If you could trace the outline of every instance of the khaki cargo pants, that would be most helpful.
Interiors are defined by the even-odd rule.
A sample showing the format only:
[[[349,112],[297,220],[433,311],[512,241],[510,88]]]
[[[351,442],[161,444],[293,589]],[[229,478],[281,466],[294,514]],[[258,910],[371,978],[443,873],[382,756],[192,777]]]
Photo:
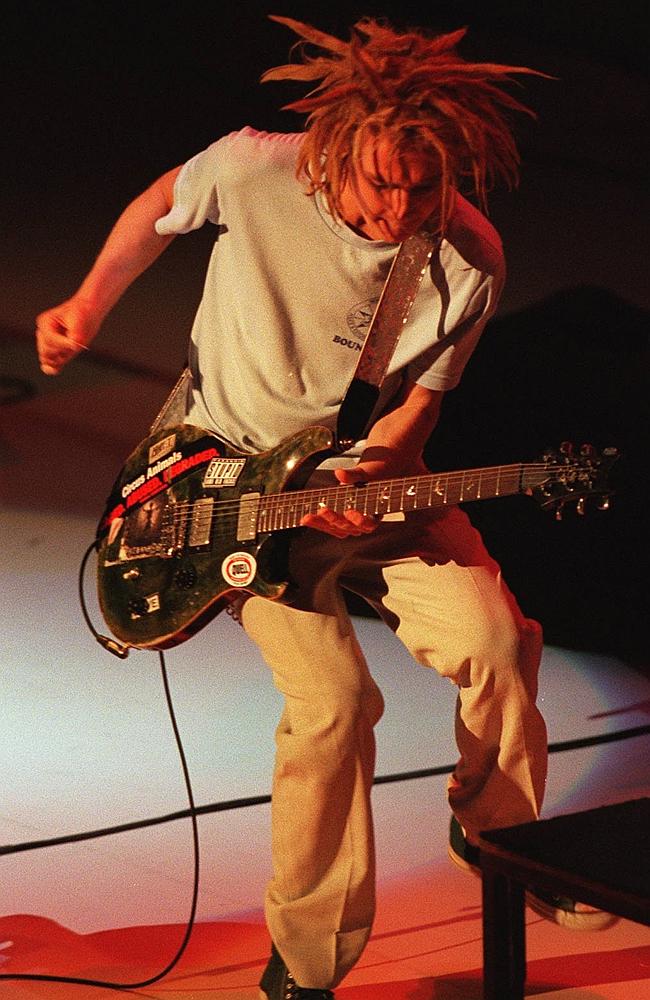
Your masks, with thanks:
[[[463,511],[455,507],[441,514],[417,513],[401,523],[384,522],[372,535],[341,540],[307,529],[291,548],[291,573],[299,588],[299,602],[290,607],[253,596],[244,604],[241,621],[273,671],[274,682],[286,701],[278,729],[272,805],[273,876],[266,895],[266,917],[271,936],[299,984],[310,988],[334,988],[356,962],[370,935],[375,903],[374,849],[370,797],[375,758],[374,727],[383,712],[383,700],[364,660],[341,595],[342,586],[366,597],[419,663],[433,668],[459,688],[455,729],[460,758],[448,787],[449,805],[470,836],[483,829],[529,821],[539,815],[546,774],[546,729],[535,704],[542,632],[536,622],[524,619],[480,537]]]

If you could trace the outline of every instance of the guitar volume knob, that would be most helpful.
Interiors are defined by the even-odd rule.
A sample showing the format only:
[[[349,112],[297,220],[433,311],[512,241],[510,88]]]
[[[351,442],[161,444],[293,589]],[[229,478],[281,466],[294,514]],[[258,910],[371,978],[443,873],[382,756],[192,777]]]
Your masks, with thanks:
[[[140,617],[148,613],[149,609],[148,601],[144,598],[134,598],[128,602],[128,609],[132,615]]]
[[[190,590],[195,584],[197,580],[197,572],[193,565],[187,565],[179,569],[178,569],[174,576],[174,583],[180,590]]]

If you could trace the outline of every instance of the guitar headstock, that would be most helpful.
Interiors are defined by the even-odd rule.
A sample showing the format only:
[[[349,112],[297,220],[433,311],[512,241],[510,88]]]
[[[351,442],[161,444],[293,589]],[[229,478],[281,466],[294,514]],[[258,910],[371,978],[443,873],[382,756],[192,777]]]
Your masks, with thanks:
[[[613,491],[608,482],[609,472],[619,454],[617,448],[609,447],[599,453],[592,445],[584,444],[577,449],[569,442],[563,442],[558,451],[550,448],[545,451],[539,464],[535,466],[529,485],[529,491],[545,510],[553,510],[557,520],[561,520],[563,509],[567,503],[575,503],[578,514],[584,514],[588,500],[595,500],[598,510],[608,510]]]

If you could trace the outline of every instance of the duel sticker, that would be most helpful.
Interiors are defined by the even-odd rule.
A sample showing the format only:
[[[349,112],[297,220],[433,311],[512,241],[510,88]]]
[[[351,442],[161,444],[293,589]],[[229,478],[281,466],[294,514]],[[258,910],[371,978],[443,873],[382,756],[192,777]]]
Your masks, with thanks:
[[[226,582],[232,587],[241,588],[248,586],[253,580],[255,576],[257,568],[257,564],[255,558],[249,553],[242,551],[229,554],[224,560],[221,567],[222,576]]]

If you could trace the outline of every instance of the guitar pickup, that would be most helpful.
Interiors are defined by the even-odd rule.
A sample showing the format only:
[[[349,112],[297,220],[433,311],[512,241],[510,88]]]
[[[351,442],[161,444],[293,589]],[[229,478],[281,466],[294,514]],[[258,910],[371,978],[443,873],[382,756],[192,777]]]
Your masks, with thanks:
[[[201,498],[193,503],[191,514],[188,537],[188,545],[192,547],[198,547],[208,545],[210,541],[214,500],[213,498]]]
[[[239,510],[237,524],[237,541],[250,541],[255,539],[257,534],[257,525],[259,509],[259,502],[261,494],[257,492],[246,493],[240,496]]]

